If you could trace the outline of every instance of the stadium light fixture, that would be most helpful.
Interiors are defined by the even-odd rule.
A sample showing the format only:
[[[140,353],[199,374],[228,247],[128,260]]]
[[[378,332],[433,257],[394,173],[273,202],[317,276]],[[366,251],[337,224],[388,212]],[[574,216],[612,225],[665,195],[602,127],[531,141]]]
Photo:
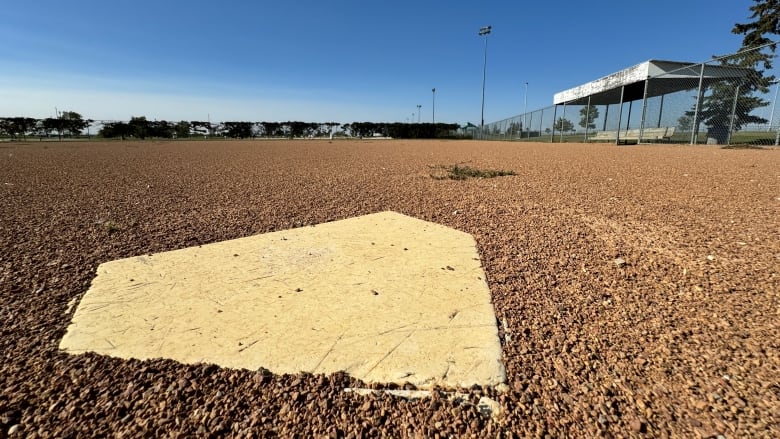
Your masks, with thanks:
[[[482,95],[482,101],[481,122],[480,131],[484,130],[484,113],[485,91],[486,68],[487,50],[487,36],[492,32],[492,26],[484,26],[479,29],[478,36],[484,36],[484,51],[483,72]]]

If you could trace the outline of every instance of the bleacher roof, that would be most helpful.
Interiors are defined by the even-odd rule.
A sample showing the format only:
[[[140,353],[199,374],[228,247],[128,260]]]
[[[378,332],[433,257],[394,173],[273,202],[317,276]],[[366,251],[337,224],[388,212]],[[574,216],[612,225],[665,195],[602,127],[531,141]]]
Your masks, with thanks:
[[[624,91],[623,102],[639,100],[643,98],[645,88],[644,83],[646,79],[652,78],[652,87],[648,88],[648,97],[659,96],[680,91],[697,88],[699,77],[701,73],[701,63],[655,60],[649,60],[644,62],[579,86],[554,94],[554,105],[562,104],[587,105],[589,96],[591,105],[617,104],[621,102],[621,87],[625,87]],[[738,79],[746,76],[749,69],[727,66],[705,64],[703,77],[706,84],[726,79]]]

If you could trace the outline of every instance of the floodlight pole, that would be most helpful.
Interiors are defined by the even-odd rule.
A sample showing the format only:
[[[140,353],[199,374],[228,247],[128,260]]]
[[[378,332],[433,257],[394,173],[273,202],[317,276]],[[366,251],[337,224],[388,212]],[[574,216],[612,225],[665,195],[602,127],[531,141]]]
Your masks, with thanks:
[[[529,82],[525,82],[524,106],[523,115],[523,129],[527,131],[528,131],[527,122],[527,102],[528,86]],[[530,137],[530,131],[529,133],[528,137]],[[522,134],[521,132],[521,136],[522,138]]]
[[[418,116],[418,120],[417,122],[419,125],[420,121],[421,110],[421,106],[419,103],[417,106],[418,111],[417,114]]]
[[[435,96],[436,88],[432,88],[432,123],[435,124]]]
[[[483,136],[484,134],[484,117],[485,95],[486,64],[487,50],[487,36],[492,32],[492,26],[484,26],[479,29],[478,36],[484,36],[484,51],[483,72],[482,95],[482,103],[481,122],[480,131]]]

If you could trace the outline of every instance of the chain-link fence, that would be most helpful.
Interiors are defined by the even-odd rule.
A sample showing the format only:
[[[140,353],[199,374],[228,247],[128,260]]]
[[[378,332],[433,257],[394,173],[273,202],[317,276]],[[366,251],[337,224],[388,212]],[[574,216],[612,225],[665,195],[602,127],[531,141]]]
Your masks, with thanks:
[[[780,85],[771,72],[764,71],[764,60],[773,58],[771,44],[700,63],[685,63],[653,60],[555,95],[555,105],[488,124],[476,131],[475,138],[494,140],[577,142],[647,143],[654,142],[704,144],[777,144],[780,139],[780,113],[774,113]]]

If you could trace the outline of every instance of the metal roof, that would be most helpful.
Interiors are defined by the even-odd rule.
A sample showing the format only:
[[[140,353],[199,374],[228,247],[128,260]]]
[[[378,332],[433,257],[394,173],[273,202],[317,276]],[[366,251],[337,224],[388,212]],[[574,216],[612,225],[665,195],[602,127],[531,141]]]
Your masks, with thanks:
[[[643,99],[645,87],[644,83],[646,79],[652,78],[652,87],[648,88],[648,97],[658,96],[685,90],[697,88],[702,64],[698,63],[657,60],[649,60],[579,86],[554,94],[554,105],[565,104],[587,105],[589,96],[591,105],[617,104],[621,102],[621,87],[624,87],[623,103]],[[705,64],[703,78],[706,84],[726,79],[738,79],[746,76],[751,69],[729,66],[711,65]]]

